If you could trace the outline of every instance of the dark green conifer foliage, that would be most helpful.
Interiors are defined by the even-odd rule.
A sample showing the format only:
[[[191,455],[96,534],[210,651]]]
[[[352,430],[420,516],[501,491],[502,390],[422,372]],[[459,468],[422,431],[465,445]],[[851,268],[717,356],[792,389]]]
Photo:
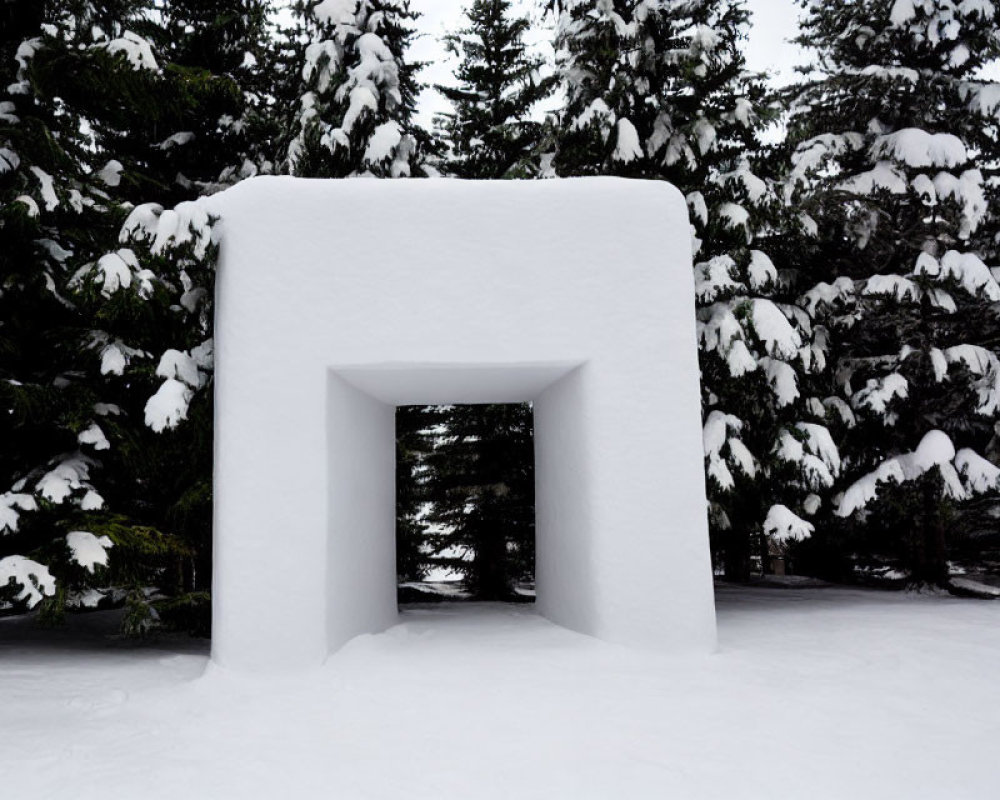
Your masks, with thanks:
[[[422,65],[406,59],[406,52],[415,34],[411,22],[419,16],[406,0],[359,0],[353,7],[310,2],[295,3],[297,46],[290,50],[297,86],[296,101],[285,129],[283,170],[302,177],[345,177],[364,174],[379,177],[405,177],[420,173],[419,154],[430,147],[430,136],[414,123],[415,101],[421,87],[415,77]]]
[[[528,404],[489,404],[410,408],[409,412],[421,419],[424,439],[422,463],[426,471],[422,486],[424,498],[431,506],[423,521],[437,532],[428,535],[425,528],[423,547],[428,565],[448,567],[463,574],[466,586],[476,600],[513,600],[515,582],[533,577],[534,568],[534,473],[532,409]]]
[[[272,60],[271,26],[266,5],[258,0],[219,0],[208,3],[173,2],[164,6],[149,37],[161,66],[150,96],[131,111],[139,118],[124,137],[111,122],[103,145],[124,163],[120,190],[124,200],[169,207],[270,169],[275,150],[273,98],[268,95],[265,80]],[[120,466],[113,492],[114,507],[131,517],[170,532],[184,547],[184,555],[170,568],[168,594],[194,598],[185,613],[198,609],[200,630],[207,626],[206,592],[211,580],[212,462],[212,401],[210,375],[188,406],[184,424],[153,432],[145,422],[145,405],[160,383],[157,364],[165,350],[211,352],[214,271],[212,258],[195,258],[182,249],[155,253],[135,242],[128,243],[151,274],[152,292],[136,291],[135,285],[107,296],[96,283],[85,284],[82,292],[109,339],[150,355],[134,359],[122,377],[121,402],[128,421],[118,432],[114,454]]]
[[[50,617],[58,616],[64,604],[81,605],[87,586],[103,586],[132,545],[119,531],[97,532],[109,516],[115,466],[109,452],[120,407],[116,389],[103,378],[95,352],[104,340],[99,323],[78,293],[78,278],[116,237],[120,219],[113,193],[116,171],[107,169],[108,154],[101,149],[98,127],[134,82],[135,65],[128,58],[141,56],[138,42],[122,36],[130,21],[139,22],[141,3],[41,3],[33,14],[26,10],[32,3],[4,3],[2,55],[5,96],[0,97],[0,281],[0,401],[3,405],[0,433],[5,443],[0,466],[0,504],[5,512],[0,533],[0,558],[9,566],[27,557],[29,572],[13,578],[0,609],[14,601],[14,608],[36,605],[41,593],[56,592],[44,601]],[[67,533],[80,529],[110,544],[116,555],[107,568],[72,560]],[[149,558],[147,579],[164,562]]]
[[[952,548],[982,527],[982,496],[996,495],[996,478],[980,456],[987,453],[1000,407],[998,343],[1000,287],[986,265],[996,263],[995,239],[986,202],[990,191],[984,174],[997,160],[998,87],[977,75],[982,65],[1000,56],[997,13],[986,4],[856,0],[807,4],[800,43],[814,50],[816,60],[801,82],[788,90],[790,166],[789,203],[806,214],[814,235],[799,249],[801,266],[818,285],[810,301],[834,335],[836,364],[828,392],[846,411],[842,447],[847,495],[831,508],[837,515],[823,528],[843,538],[840,546],[870,559],[895,559],[914,584],[949,585],[948,562]],[[859,502],[856,489],[878,478],[878,496]],[[902,474],[890,475],[894,462],[903,464]]]
[[[428,481],[430,477],[426,459],[435,444],[428,430],[436,410],[433,406],[403,406],[396,409],[396,490],[397,504],[396,527],[396,552],[397,574],[399,583],[425,579],[428,568],[428,554],[425,546],[422,516],[428,501]]]
[[[87,587],[99,589],[106,603],[131,593],[133,633],[147,628],[154,614],[141,587],[156,586],[167,597],[210,585],[211,519],[211,392],[192,398],[187,426],[159,436],[144,425],[144,405],[159,381],[154,373],[159,355],[169,347],[194,348],[211,336],[211,270],[202,259],[122,247],[118,232],[133,203],[141,201],[172,205],[243,177],[266,149],[248,118],[253,108],[265,108],[269,100],[253,101],[238,81],[250,80],[248,52],[265,52],[264,4],[253,0],[207,3],[94,2],[67,0],[53,3],[4,2],[2,85],[9,87],[0,101],[0,263],[3,279],[0,289],[0,369],[5,447],[0,462],[0,501],[6,530],[0,531],[0,557],[27,557],[54,576],[57,594],[45,601],[52,615],[81,603]],[[109,544],[107,567],[85,568],[71,558],[65,534],[80,529]]]
[[[439,116],[437,123],[440,136],[449,148],[441,169],[446,174],[461,178],[488,179],[529,176],[538,172],[538,156],[543,134],[542,123],[529,118],[532,108],[551,93],[555,79],[541,77],[544,59],[528,53],[523,38],[530,24],[526,17],[512,17],[510,0],[477,0],[465,11],[469,26],[445,38],[446,49],[461,59],[456,72],[458,87],[441,86],[435,87],[452,103],[453,111]]]
[[[810,494],[826,488],[837,465],[836,452],[819,429],[826,421],[807,408],[807,383],[825,367],[823,330],[812,327],[809,315],[794,305],[800,289],[783,278],[769,254],[781,238],[780,200],[766,174],[762,133],[777,111],[766,98],[763,76],[747,71],[741,50],[750,16],[741,0],[696,0],[680,3],[663,0],[568,0],[562,3],[557,30],[557,60],[567,100],[554,129],[554,168],[558,175],[608,175],[669,181],[686,196],[692,224],[710,522],[714,554],[730,579],[749,578],[753,553],[766,555],[769,536],[801,536],[809,529],[807,504]],[[803,456],[820,458],[825,469],[817,471],[804,467]],[[775,519],[791,522],[796,531],[773,529]],[[782,446],[789,439],[803,444],[801,448]]]

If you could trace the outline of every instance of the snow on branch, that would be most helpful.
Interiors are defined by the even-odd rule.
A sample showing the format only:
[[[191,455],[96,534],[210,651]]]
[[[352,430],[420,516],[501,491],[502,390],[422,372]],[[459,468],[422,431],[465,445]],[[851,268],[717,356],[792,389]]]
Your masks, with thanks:
[[[801,518],[784,505],[776,504],[771,506],[764,522],[764,533],[780,543],[785,543],[789,541],[800,541],[811,536],[814,531],[814,526]]]
[[[1000,469],[970,448],[962,448],[957,453],[954,460],[954,464],[968,491],[972,494],[982,494],[1000,489]]]
[[[627,119],[622,118],[618,120],[616,127],[616,145],[612,157],[614,161],[628,163],[643,156],[643,153],[638,134],[633,124]]]
[[[839,277],[832,283],[820,282],[803,294],[800,302],[803,302],[807,311],[811,316],[815,317],[818,311],[824,309],[833,310],[846,305],[855,300],[855,289],[854,282],[848,277]]]
[[[72,498],[82,510],[97,510],[104,506],[104,499],[95,491],[90,483],[90,469],[94,462],[80,451],[60,456],[54,461],[54,465],[39,478],[35,484],[35,492],[50,502],[60,504]]]
[[[88,531],[77,530],[69,532],[66,536],[66,543],[70,551],[72,559],[92,574],[97,566],[108,566],[108,551],[113,545],[112,540],[107,536],[98,536]]]
[[[810,176],[824,169],[832,159],[849,152],[858,150],[863,146],[864,138],[862,134],[854,132],[839,134],[825,133],[804,141],[797,146],[791,157],[792,168],[789,178],[792,184],[802,183]]]
[[[187,417],[187,412],[196,390],[204,387],[213,368],[213,341],[209,339],[187,352],[170,349],[163,353],[156,370],[156,375],[165,379],[155,394],[147,401],[144,411],[145,424],[157,433],[174,428]]]
[[[736,262],[728,255],[723,254],[712,258],[695,266],[695,294],[700,303],[713,303],[719,296],[746,289],[745,285],[731,277],[736,271]]]
[[[570,126],[570,130],[581,130],[595,123],[603,131],[606,138],[611,128],[616,122],[616,116],[602,98],[596,98],[573,120]]]
[[[768,186],[766,182],[755,174],[750,167],[749,163],[743,159],[733,171],[710,174],[709,180],[719,185],[727,185],[731,188],[735,188],[737,192],[741,192],[752,204],[758,204],[768,195]]]
[[[979,346],[968,344],[960,344],[945,349],[942,353],[945,361],[948,365],[959,363],[963,365],[973,374],[979,376],[974,384],[978,398],[977,413],[987,416],[993,416],[1000,413],[1000,360],[992,351]]]
[[[789,429],[784,429],[780,432],[773,451],[777,458],[784,462],[796,465],[800,470],[804,484],[809,488],[815,490],[831,487],[841,468],[841,458],[837,447],[828,429],[824,426],[815,423],[797,422]]]
[[[151,357],[148,352],[127,345],[119,339],[111,339],[107,333],[102,331],[93,331],[88,347],[98,351],[101,359],[100,374],[123,375],[125,369],[133,359]]]
[[[0,534],[17,532],[20,515],[18,511],[37,511],[37,503],[34,497],[30,494],[15,492],[6,492],[0,495]]]
[[[1000,302],[1000,286],[985,263],[974,253],[949,250],[939,260],[924,252],[919,256],[912,272],[913,276],[921,276],[937,282],[952,282],[960,286],[973,298],[982,298],[991,302]]]
[[[128,288],[135,284],[137,293],[141,298],[148,298],[152,293],[155,276],[150,270],[141,268],[134,252],[127,248],[121,248],[116,251],[100,256],[93,269],[93,280],[101,285],[101,294],[108,299],[119,290]]]
[[[144,69],[154,72],[160,72],[159,67],[154,57],[150,43],[136,33],[127,30],[119,37],[96,46],[106,50],[111,54],[122,53],[134,70]]]
[[[961,83],[959,90],[961,96],[970,111],[984,117],[1000,120],[1000,83],[990,82],[970,81]]]
[[[920,253],[912,271],[907,275],[879,274],[869,277],[861,286],[860,290],[855,290],[845,278],[837,279],[844,282],[841,292],[829,284],[820,284],[804,296],[808,308],[813,312],[818,304],[831,304],[839,300],[846,300],[854,290],[866,297],[890,297],[897,301],[918,304],[926,299],[935,307],[947,313],[957,313],[958,306],[954,298],[944,287],[961,287],[971,298],[1000,302],[1000,287],[990,270],[976,254],[949,250],[939,260],[928,253]]]
[[[767,254],[754,248],[751,252],[751,259],[747,268],[747,272],[751,289],[759,291],[778,283],[778,274],[775,266]]]
[[[841,517],[846,517],[863,508],[878,497],[879,486],[887,483],[902,484],[915,481],[933,469],[939,470],[943,483],[942,496],[956,500],[966,500],[975,495],[1000,490],[1000,469],[970,449],[964,448],[957,453],[950,438],[941,430],[932,430],[923,437],[916,450],[886,459],[876,469],[857,480],[835,500],[835,513]]]
[[[161,255],[170,250],[190,245],[195,259],[200,260],[204,259],[211,244],[218,242],[217,222],[219,218],[218,201],[215,196],[205,196],[192,201],[183,201],[170,210],[155,203],[142,204],[133,209],[124,223],[119,237],[121,242],[139,241],[148,245],[153,255]]]
[[[749,478],[755,477],[758,469],[756,460],[737,435],[741,432],[743,422],[733,415],[715,410],[708,415],[703,430],[703,442],[709,477],[714,480],[723,491],[727,491],[735,487],[735,478],[729,466],[736,467]],[[723,453],[724,447],[728,454],[727,458]]]
[[[759,360],[759,365],[765,370],[769,384],[780,408],[789,405],[801,395],[798,386],[798,379],[794,368],[784,361],[765,356]]]
[[[840,189],[855,194],[868,196],[882,190],[886,191],[892,194],[903,195],[907,193],[909,185],[905,175],[899,168],[888,161],[883,160],[877,162],[873,168],[856,174],[838,183]]]
[[[750,221],[750,215],[746,208],[739,204],[727,201],[720,204],[716,210],[716,215],[725,227],[732,230],[743,229],[747,242],[751,241],[753,237]]]
[[[90,445],[96,450],[106,450],[110,448],[110,444],[103,431],[96,422],[92,422],[89,426],[78,434],[77,439],[78,443],[82,445]]]
[[[857,423],[855,414],[849,405],[840,396],[829,396],[821,401],[827,413],[835,413],[839,419],[847,428],[851,428],[855,427]]]
[[[56,582],[46,566],[21,555],[12,555],[0,559],[0,589],[12,584],[20,589],[14,600],[26,603],[28,608],[34,608],[44,596],[50,596],[55,593]],[[0,609],[7,609],[11,607],[11,603],[0,600]]]
[[[889,296],[900,302],[909,301],[918,303],[924,293],[921,289],[912,279],[903,276],[892,274],[877,274],[868,278],[862,288],[861,294],[871,296]]]
[[[753,298],[750,302],[752,324],[754,332],[763,344],[768,355],[785,359],[794,359],[803,343],[801,336],[778,306],[770,300],[762,298]]]
[[[885,416],[892,401],[897,398],[904,399],[909,395],[909,383],[903,375],[897,372],[893,372],[881,378],[873,378],[868,380],[863,388],[856,393],[851,399],[852,405],[855,409],[867,408],[877,414]]]
[[[988,204],[985,192],[985,183],[983,173],[978,169],[969,169],[957,176],[945,171],[937,172],[932,181],[935,198],[941,200],[951,200],[960,206],[962,215],[958,236],[962,240],[968,239],[971,233],[975,232],[987,216]]]
[[[891,133],[878,136],[870,147],[870,155],[875,159],[889,159],[910,167],[926,167],[951,168],[968,161],[968,153],[961,139],[950,133],[932,133],[916,128],[904,128]]]
[[[354,24],[358,4],[358,0],[323,0],[312,8],[313,15],[322,22],[332,25],[350,25]]]

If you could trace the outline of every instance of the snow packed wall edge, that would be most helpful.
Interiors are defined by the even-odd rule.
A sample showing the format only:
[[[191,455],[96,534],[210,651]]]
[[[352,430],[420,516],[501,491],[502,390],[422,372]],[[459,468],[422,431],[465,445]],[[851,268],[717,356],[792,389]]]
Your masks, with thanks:
[[[604,178],[489,182],[446,180],[311,180],[269,176],[243,182],[219,197],[222,228],[216,331],[215,576],[213,590],[213,659],[232,668],[279,670],[316,666],[352,636],[381,631],[395,622],[394,406],[406,404],[533,401],[535,409],[537,581],[539,611],[558,624],[610,641],[673,650],[709,650],[716,640],[705,503],[689,225],[683,197],[667,183]]]

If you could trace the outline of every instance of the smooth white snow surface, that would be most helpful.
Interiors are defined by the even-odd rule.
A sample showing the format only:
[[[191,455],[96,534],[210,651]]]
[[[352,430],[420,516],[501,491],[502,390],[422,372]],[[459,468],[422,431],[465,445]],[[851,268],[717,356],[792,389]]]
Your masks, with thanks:
[[[632,650],[570,632],[519,606],[434,606],[404,614],[398,627],[353,641],[319,669],[273,678],[236,674],[209,664],[207,654],[115,646],[76,639],[42,642],[24,620],[0,620],[0,772],[3,797],[88,800],[235,799],[439,800],[449,797],[483,800],[737,799],[808,797],[812,800],[907,798],[914,800],[980,800],[996,796],[1000,734],[1000,602],[832,589],[720,589],[718,653],[667,657]]]
[[[535,431],[537,604],[542,615],[577,632],[641,646],[708,651],[714,644],[715,629],[706,515],[689,223],[684,197],[664,182],[596,178],[549,181],[393,181],[256,178],[211,198],[222,221],[217,315],[214,620],[213,658],[230,669],[279,670],[313,667],[353,636],[383,630],[396,622],[395,507],[395,406],[431,403],[534,402]],[[198,369],[174,358],[157,370],[167,381],[145,411],[155,422],[186,411],[186,394],[198,379]]]

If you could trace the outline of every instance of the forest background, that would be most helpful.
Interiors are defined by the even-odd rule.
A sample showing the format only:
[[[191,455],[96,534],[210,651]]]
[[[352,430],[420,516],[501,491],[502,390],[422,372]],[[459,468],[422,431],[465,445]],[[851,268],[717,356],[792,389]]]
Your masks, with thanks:
[[[581,174],[669,180],[685,194],[691,214],[710,526],[717,573],[741,582],[778,564],[833,580],[990,595],[999,560],[1000,437],[998,150],[1000,110],[998,10],[989,0],[842,0],[803,4],[797,33],[805,70],[774,83],[745,66],[750,10],[740,0],[567,0],[532,6],[477,0],[445,43],[455,69],[438,114],[418,114],[421,66],[413,50],[419,8],[399,0],[325,0],[279,7],[259,0],[0,0],[0,414],[0,612],[36,609],[52,623],[68,610],[124,605],[127,633],[168,625],[207,633],[211,559],[213,269],[220,231],[207,198],[256,174],[393,179],[550,179]],[[488,413],[442,408],[400,412],[400,577],[421,577],[435,558],[451,558],[481,597],[503,597],[523,574],[532,538],[531,479],[523,460],[531,413],[490,406]],[[453,539],[426,533],[435,516]],[[499,457],[484,459],[482,443],[493,441]],[[442,555],[459,540],[466,556]]]

